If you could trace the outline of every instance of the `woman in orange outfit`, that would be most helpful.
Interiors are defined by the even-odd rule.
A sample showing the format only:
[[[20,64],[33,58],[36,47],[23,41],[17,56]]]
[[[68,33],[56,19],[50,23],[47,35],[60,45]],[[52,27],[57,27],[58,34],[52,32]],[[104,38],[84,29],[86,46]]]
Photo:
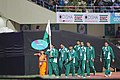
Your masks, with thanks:
[[[33,55],[38,56],[39,62],[38,60],[39,70],[40,76],[44,76],[47,70],[47,63],[46,54],[45,56],[44,51],[39,51],[39,53],[36,53]]]

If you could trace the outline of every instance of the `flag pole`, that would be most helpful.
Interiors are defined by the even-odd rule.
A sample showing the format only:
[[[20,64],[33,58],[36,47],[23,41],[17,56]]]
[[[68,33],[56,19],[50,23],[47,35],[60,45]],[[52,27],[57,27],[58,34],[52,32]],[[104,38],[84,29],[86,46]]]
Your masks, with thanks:
[[[50,45],[49,46],[51,51],[51,47],[50,47],[52,44],[51,39],[51,35],[50,36],[49,37],[50,41]],[[51,33],[51,29],[50,26],[49,27],[49,31],[50,35]],[[49,19],[48,22],[49,24],[50,25],[50,21]]]
[[[49,46],[50,52],[51,50],[51,44],[52,46],[51,37],[51,31],[50,24],[50,20],[48,20],[48,22],[47,26],[50,26],[48,27],[49,39],[50,43]],[[47,75],[48,73],[48,61],[47,62]],[[48,60],[48,56],[47,55],[47,60]]]

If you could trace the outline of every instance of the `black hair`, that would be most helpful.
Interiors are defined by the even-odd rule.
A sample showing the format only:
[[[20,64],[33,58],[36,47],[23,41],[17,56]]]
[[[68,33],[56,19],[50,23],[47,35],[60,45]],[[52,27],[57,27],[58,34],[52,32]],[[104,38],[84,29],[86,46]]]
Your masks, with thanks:
[[[91,44],[88,40],[87,43]]]
[[[71,45],[69,45],[69,47],[74,47]]]
[[[53,47],[56,47],[54,46],[56,45],[52,44]]]
[[[76,40],[79,41],[80,43],[80,40]]]
[[[36,29],[39,29],[40,26],[36,26]]]
[[[62,43],[60,43],[60,45],[65,45]]]
[[[120,28],[120,27],[118,27],[118,31]]]
[[[105,43],[108,43],[106,40]]]

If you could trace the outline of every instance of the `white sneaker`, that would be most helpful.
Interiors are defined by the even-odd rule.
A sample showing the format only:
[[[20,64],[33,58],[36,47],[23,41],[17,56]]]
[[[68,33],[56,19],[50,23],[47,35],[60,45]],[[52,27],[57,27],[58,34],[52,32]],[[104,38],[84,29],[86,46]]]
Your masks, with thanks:
[[[108,77],[108,75],[104,75],[104,77]]]
[[[59,76],[56,76],[56,78],[59,78]]]
[[[83,75],[82,78],[85,78]]]
[[[79,75],[77,75],[77,77],[82,77]]]
[[[111,76],[112,74],[112,72],[109,72],[111,73],[107,76]]]
[[[65,78],[68,78],[68,76],[65,76]]]
[[[86,76],[89,77],[91,76]]]

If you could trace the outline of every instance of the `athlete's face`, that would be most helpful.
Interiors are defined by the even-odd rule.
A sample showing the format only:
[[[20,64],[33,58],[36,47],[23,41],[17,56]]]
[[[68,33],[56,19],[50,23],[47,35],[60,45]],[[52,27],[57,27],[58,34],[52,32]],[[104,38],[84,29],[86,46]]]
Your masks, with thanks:
[[[80,45],[80,41],[77,41],[77,44]]]
[[[71,46],[69,48],[71,51],[73,47]]]
[[[90,47],[90,43],[88,42],[87,41],[87,46]]]
[[[64,48],[64,45],[62,44],[59,46],[62,48]]]
[[[84,44],[85,43],[81,42],[81,46],[84,46]]]
[[[50,45],[50,48],[54,48],[54,46],[52,45]]]
[[[108,45],[108,43],[106,41],[105,44],[106,48]]]

